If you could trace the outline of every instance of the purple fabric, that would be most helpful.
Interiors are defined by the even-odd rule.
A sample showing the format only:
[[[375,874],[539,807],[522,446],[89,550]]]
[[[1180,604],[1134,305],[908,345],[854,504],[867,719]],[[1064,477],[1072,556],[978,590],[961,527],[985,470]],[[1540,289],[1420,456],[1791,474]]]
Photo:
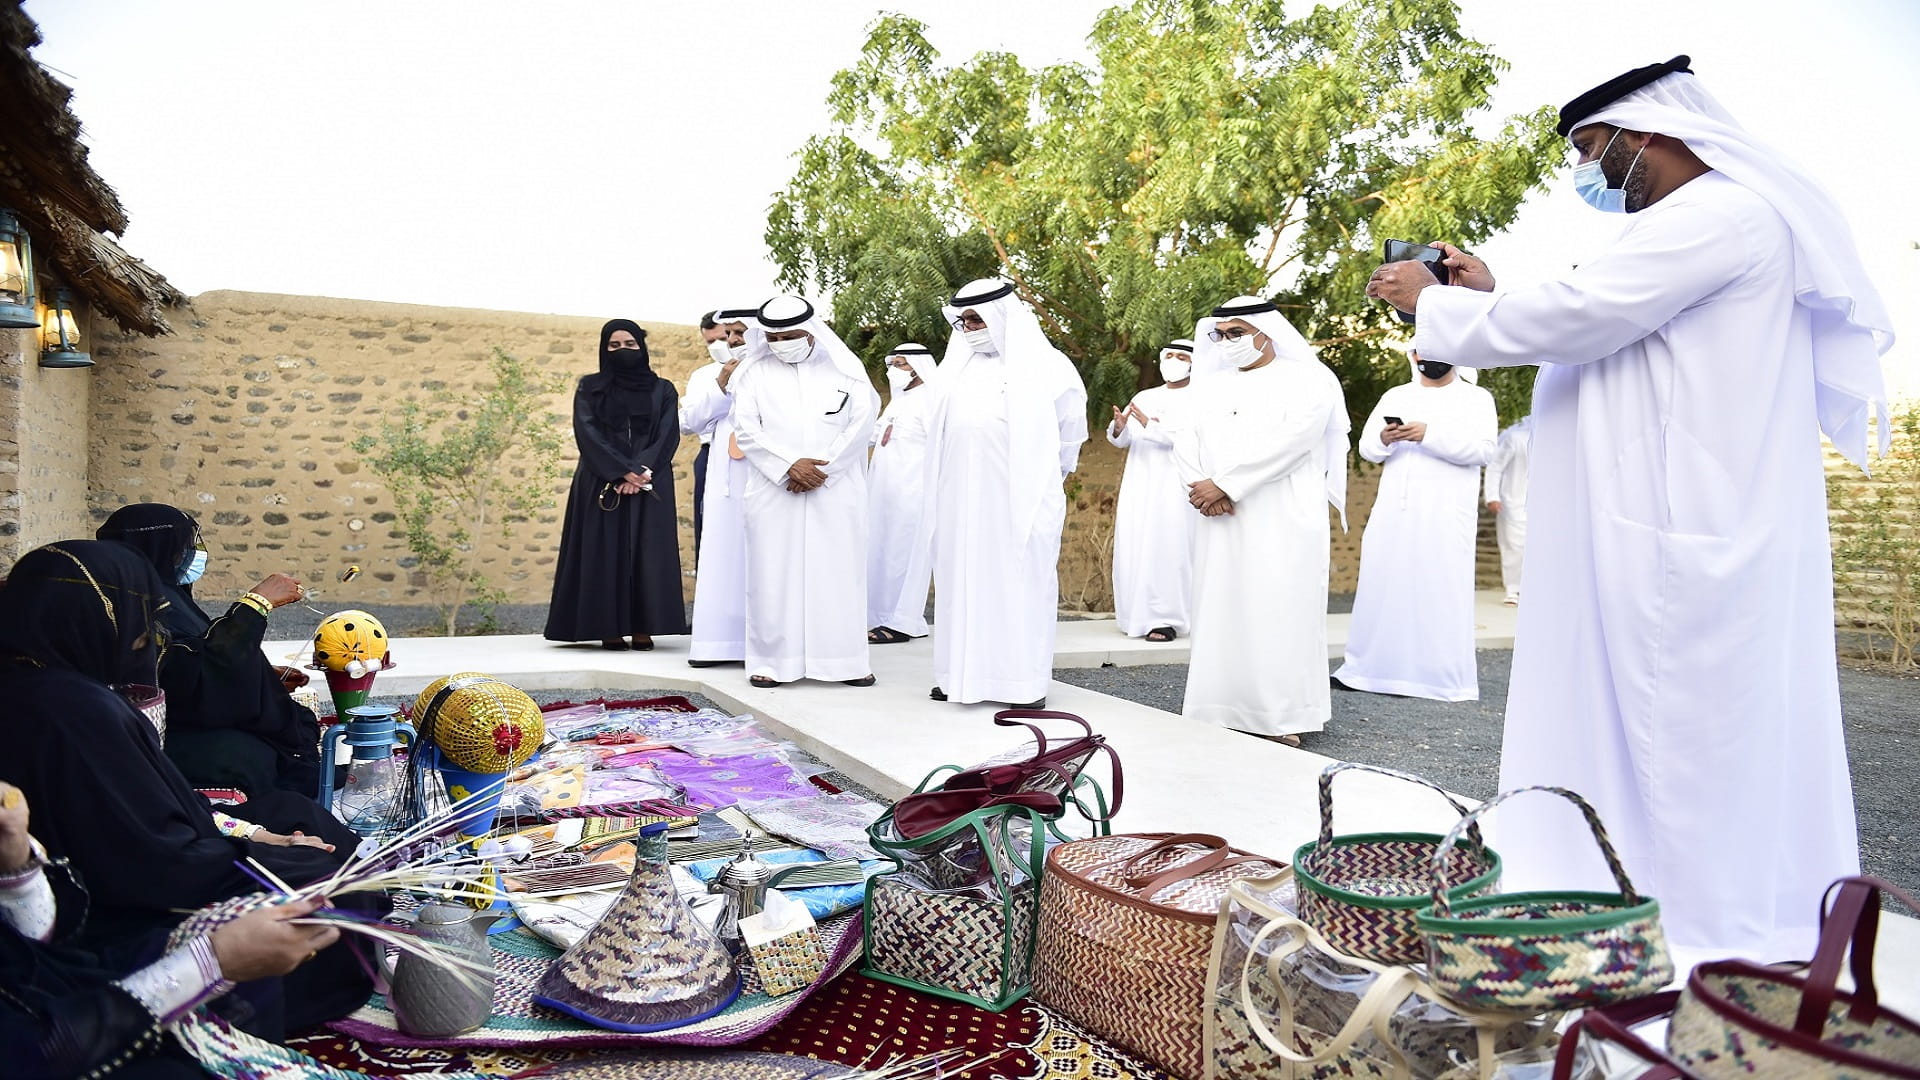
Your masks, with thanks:
[[[821,793],[775,754],[759,754],[725,757],[697,757],[677,750],[646,751],[646,755],[660,771],[685,787],[688,801],[718,808],[748,801],[809,797]]]

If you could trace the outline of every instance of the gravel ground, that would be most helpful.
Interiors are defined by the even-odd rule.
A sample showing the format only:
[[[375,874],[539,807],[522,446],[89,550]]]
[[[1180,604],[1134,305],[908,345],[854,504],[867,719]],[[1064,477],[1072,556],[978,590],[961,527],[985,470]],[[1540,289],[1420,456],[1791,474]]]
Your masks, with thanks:
[[[1421,774],[1460,794],[1482,799],[1496,794],[1498,759],[1511,660],[1510,650],[1480,650],[1479,657],[1480,702],[1448,703],[1337,690],[1333,694],[1333,719],[1327,731],[1302,735],[1304,748],[1333,758],[1362,761]],[[1840,680],[1864,869],[1912,889],[1920,886],[1920,770],[1915,769],[1920,732],[1920,679],[1874,674],[1841,667]],[[1058,680],[1176,713],[1180,711],[1187,676],[1184,664],[1055,671]]]

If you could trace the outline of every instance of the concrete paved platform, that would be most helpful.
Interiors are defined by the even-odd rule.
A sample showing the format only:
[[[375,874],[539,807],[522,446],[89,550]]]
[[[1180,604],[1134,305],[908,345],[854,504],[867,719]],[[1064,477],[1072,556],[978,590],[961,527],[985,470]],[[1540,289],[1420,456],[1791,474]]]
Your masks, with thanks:
[[[877,686],[867,688],[802,683],[767,689],[752,688],[740,666],[694,669],[686,665],[687,638],[663,638],[653,652],[610,652],[589,644],[559,645],[528,635],[461,638],[402,638],[392,644],[396,668],[378,678],[376,693],[413,695],[439,676],[466,670],[484,671],[527,689],[678,689],[699,692],[734,712],[752,713],[771,730],[880,794],[898,798],[940,764],[970,765],[1021,741],[1025,731],[995,727],[991,705],[965,706],[929,701],[933,652],[928,639],[871,649]],[[1122,830],[1217,833],[1244,849],[1286,860],[1318,831],[1316,778],[1329,759],[1055,681],[1048,707],[1083,715],[1115,745],[1127,767],[1125,797],[1117,825]],[[1341,832],[1392,830],[1446,831],[1455,816],[1442,800],[1425,790],[1365,772],[1342,776],[1336,788],[1336,829]],[[1154,643],[1126,638],[1107,620],[1060,623],[1056,667],[1187,662],[1186,642]],[[1880,971],[1883,997],[1896,1006],[1920,1012],[1920,922],[1894,917],[1883,928]],[[1478,594],[1476,640],[1482,648],[1511,647],[1516,610],[1501,606],[1499,593]],[[1341,656],[1350,615],[1329,615],[1330,656]],[[305,643],[269,642],[264,650],[279,663]]]

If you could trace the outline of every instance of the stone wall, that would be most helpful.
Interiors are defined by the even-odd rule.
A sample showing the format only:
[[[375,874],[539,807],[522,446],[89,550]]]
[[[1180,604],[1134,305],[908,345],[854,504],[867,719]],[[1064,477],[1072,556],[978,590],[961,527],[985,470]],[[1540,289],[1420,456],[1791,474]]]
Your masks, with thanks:
[[[202,593],[232,596],[274,570],[290,571],[315,584],[323,606],[430,603],[425,575],[416,569],[395,523],[390,494],[348,446],[357,435],[374,432],[402,403],[470,389],[486,379],[491,350],[497,346],[533,362],[543,372],[565,377],[567,387],[547,403],[556,414],[569,416],[573,380],[595,369],[599,318],[526,314],[229,291],[203,293],[176,321],[177,336],[155,339],[100,334],[96,339],[89,498],[93,523],[128,501],[167,501],[199,517],[212,555]],[[554,507],[498,538],[484,538],[483,572],[517,604],[547,601],[567,479],[554,486]],[[692,327],[647,323],[654,368],[680,384],[705,353]],[[684,522],[683,565],[691,573],[690,464],[696,445],[689,438],[676,462],[677,505]],[[341,585],[336,579],[348,564],[364,568],[357,581]]]
[[[39,336],[34,330],[0,330],[0,558],[8,565],[22,553],[45,543],[91,533],[87,503],[88,444],[87,440],[91,369],[46,369],[38,365]]]
[[[497,345],[568,381],[547,407],[565,417],[573,378],[593,369],[599,319],[223,291],[198,296],[175,337],[151,339],[101,332],[94,338],[94,373],[48,372],[40,380],[63,379],[82,394],[63,420],[36,417],[21,428],[46,449],[20,455],[27,469],[71,466],[92,379],[89,482],[62,484],[42,497],[35,542],[86,533],[116,507],[132,501],[168,501],[199,517],[212,553],[203,595],[230,596],[275,570],[288,570],[317,585],[324,608],[366,604],[427,605],[432,598],[395,525],[390,495],[348,446],[357,435],[374,432],[404,402],[467,389],[484,380],[490,350]],[[1110,610],[1111,508],[1125,456],[1096,433],[1084,451],[1061,556],[1062,603],[1083,610]],[[554,508],[488,544],[482,569],[517,605],[547,601],[566,480],[554,485]],[[1350,594],[1357,584],[1360,542],[1379,469],[1356,460],[1349,487],[1350,531],[1334,530],[1331,589]],[[707,357],[692,326],[647,323],[654,366],[678,384]],[[676,459],[676,502],[682,522],[682,560],[691,596],[691,462],[698,444],[687,438]],[[1481,584],[1489,588],[1498,581],[1489,522],[1483,530]],[[361,578],[344,586],[335,580],[348,564],[363,567]]]

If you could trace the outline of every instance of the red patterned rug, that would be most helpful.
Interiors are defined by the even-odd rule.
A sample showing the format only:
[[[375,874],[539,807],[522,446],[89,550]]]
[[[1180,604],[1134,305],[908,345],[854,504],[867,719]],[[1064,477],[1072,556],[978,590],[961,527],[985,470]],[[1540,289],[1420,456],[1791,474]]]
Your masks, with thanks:
[[[848,973],[818,993],[777,1028],[738,1049],[809,1057],[856,1067],[873,1068],[955,1047],[965,1052],[944,1075],[955,1080],[1168,1080],[1165,1074],[1088,1034],[1041,1006],[1025,1001],[999,1014]],[[293,1040],[291,1044],[327,1064],[380,1077],[422,1076],[465,1070],[504,1078],[554,1062],[579,1060],[592,1054],[566,1051],[409,1050],[369,1046],[329,1032]]]

